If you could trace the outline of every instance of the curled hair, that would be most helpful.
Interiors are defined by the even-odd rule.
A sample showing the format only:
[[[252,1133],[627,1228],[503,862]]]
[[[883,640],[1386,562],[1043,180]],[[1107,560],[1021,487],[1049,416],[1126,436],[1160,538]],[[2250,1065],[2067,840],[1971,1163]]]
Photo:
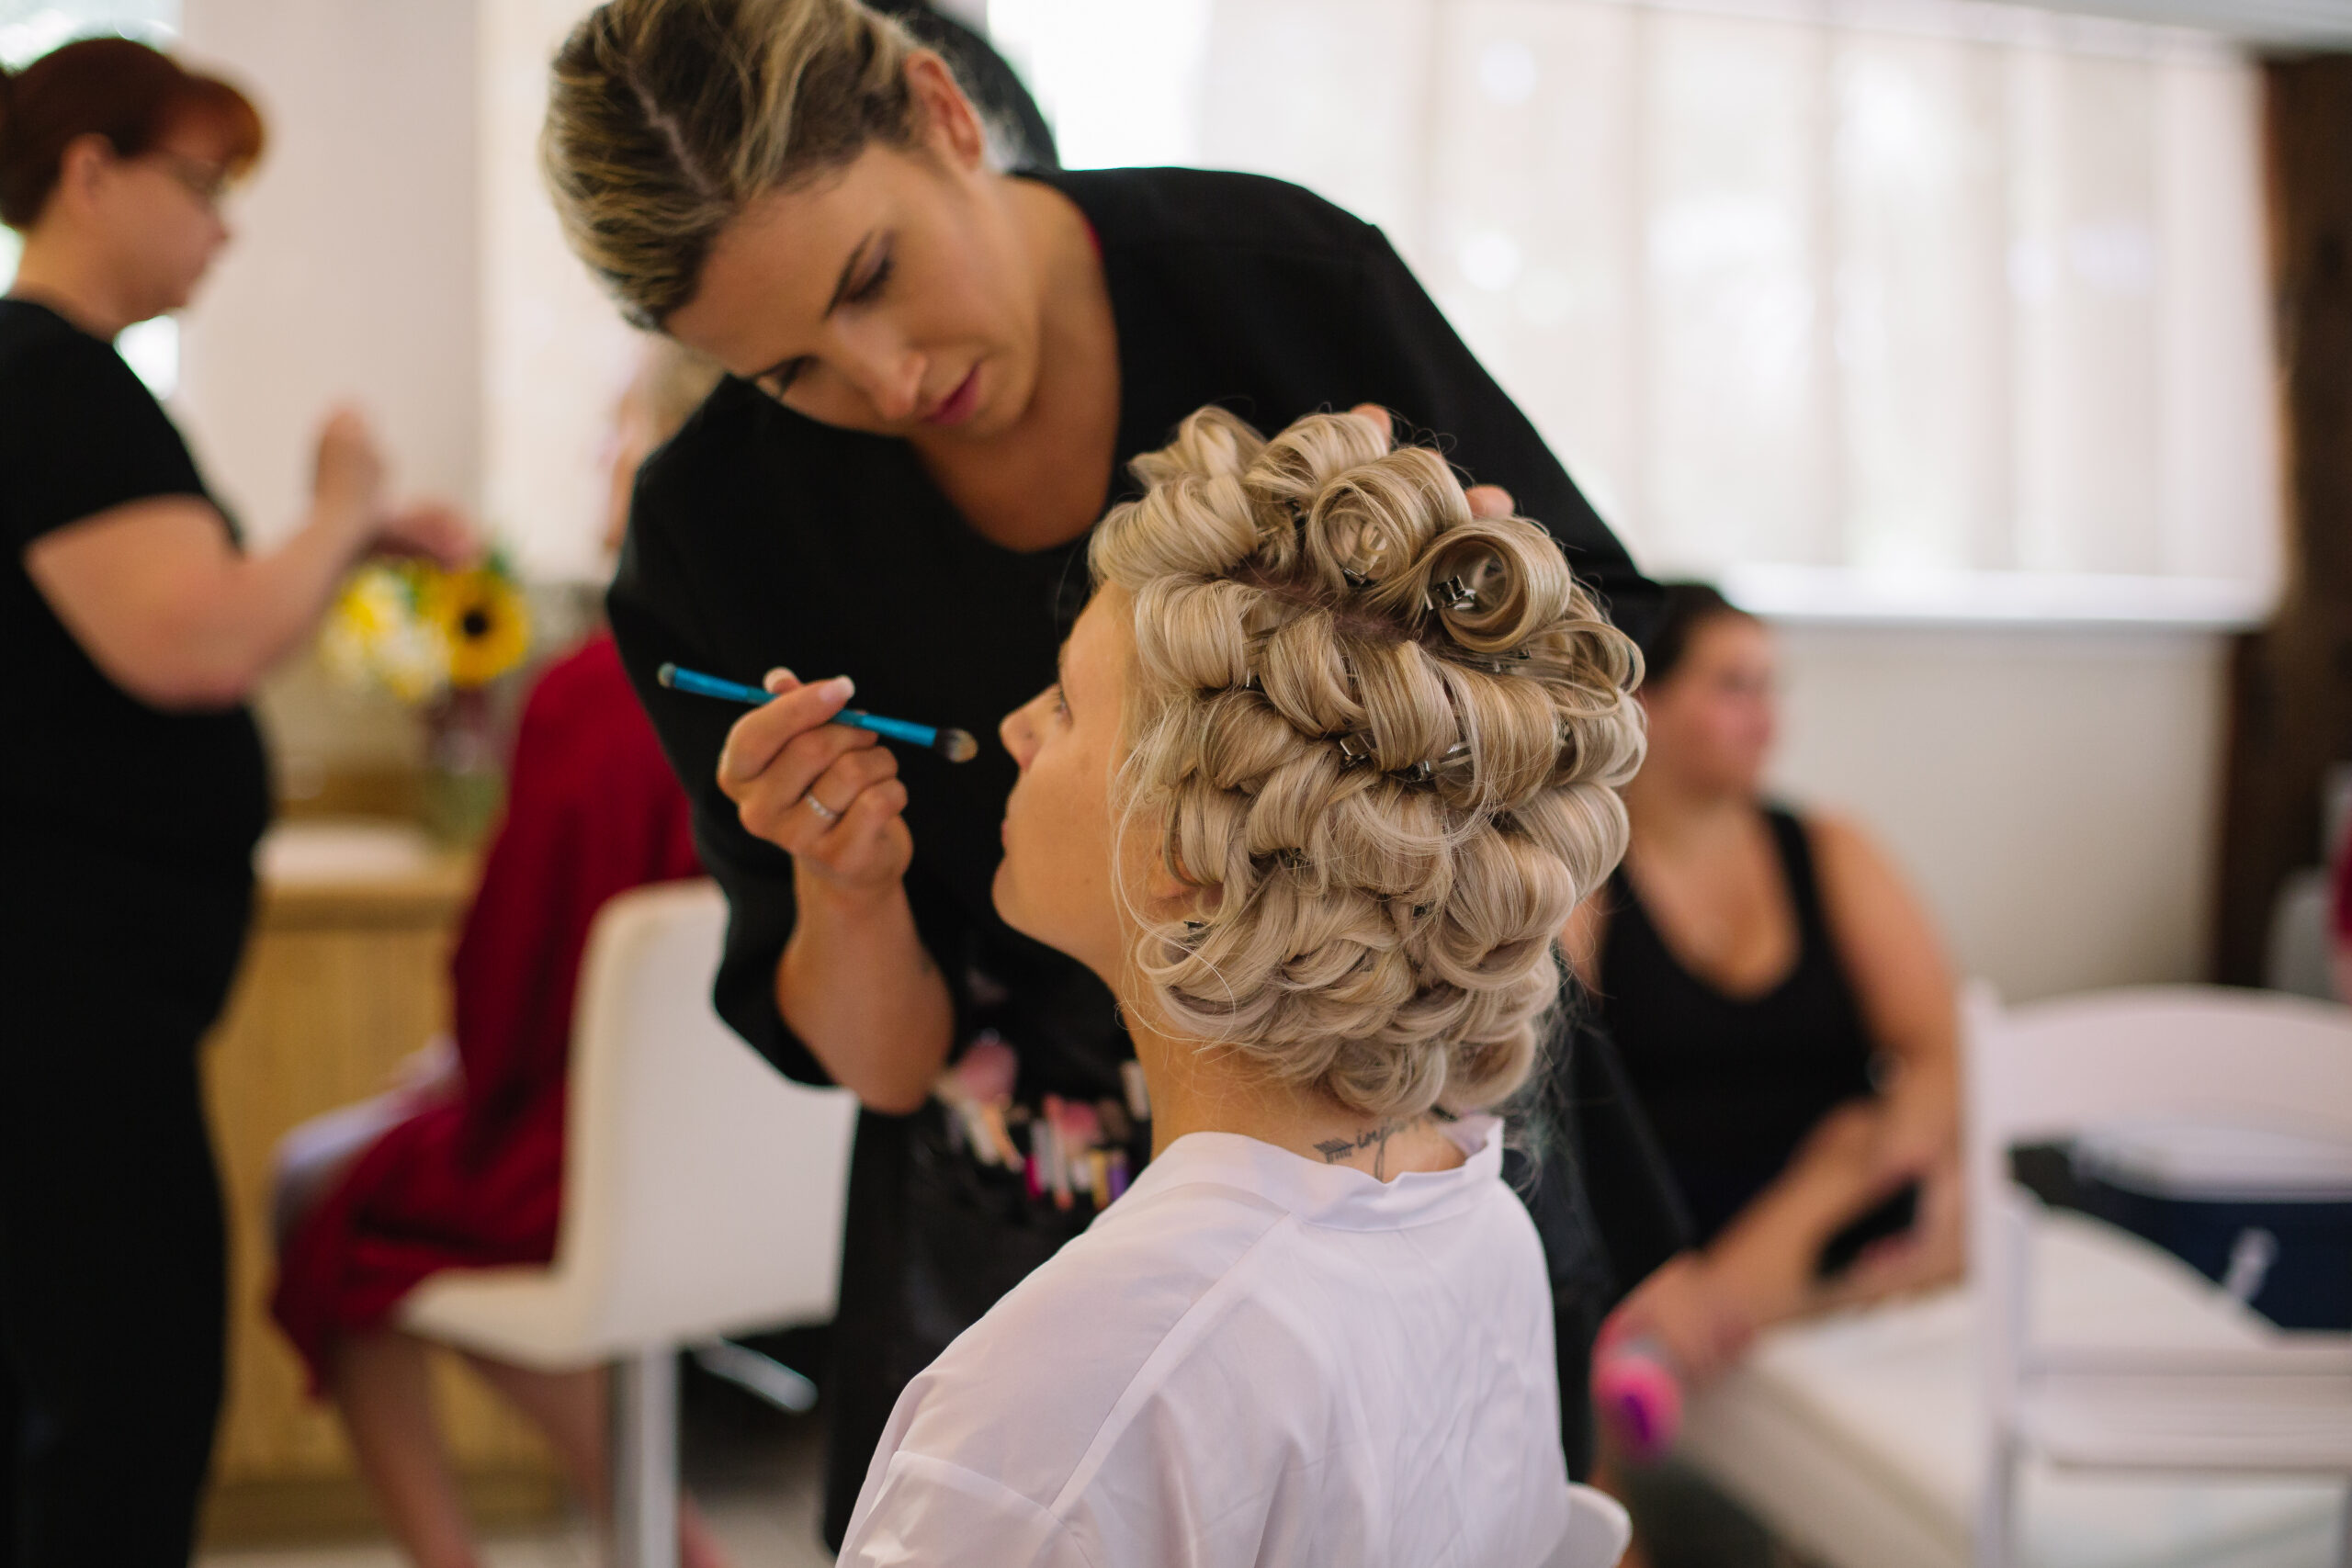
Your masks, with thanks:
[[[1283,1082],[1318,1087],[1353,1111],[1385,1119],[1497,1105],[1530,1076],[1559,984],[1553,942],[1576,903],[1600,886],[1623,853],[1628,828],[1618,792],[1643,758],[1638,653],[1575,581],[1555,541],[1528,519],[1474,519],[1453,470],[1428,448],[1390,449],[1368,423],[1351,416],[1310,415],[1270,439],[1214,406],[1187,418],[1171,445],[1134,462],[1147,492],[1106,515],[1090,547],[1094,578],[1133,596],[1136,662],[1125,716],[1133,742],[1118,779],[1124,818],[1159,833],[1161,861],[1181,882],[1216,893],[1204,919],[1146,922],[1135,960],[1170,1028],[1230,1050]]]
[[[578,24],[555,57],[540,152],[543,170],[568,244],[605,285],[633,324],[654,329],[692,297],[718,231],[753,198],[841,169],[872,143],[905,147],[919,140],[922,118],[904,69],[916,45],[903,27],[852,0],[606,0]]]

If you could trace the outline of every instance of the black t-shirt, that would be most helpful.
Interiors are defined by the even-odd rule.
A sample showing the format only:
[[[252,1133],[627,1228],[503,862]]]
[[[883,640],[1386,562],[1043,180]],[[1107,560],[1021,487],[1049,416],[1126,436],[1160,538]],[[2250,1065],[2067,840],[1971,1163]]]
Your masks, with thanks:
[[[116,863],[149,864],[177,878],[241,886],[250,880],[250,852],[267,819],[269,797],[265,753],[252,716],[242,705],[199,712],[157,710],[123,691],[99,670],[29,579],[24,557],[41,536],[130,502],[180,494],[210,501],[183,438],[158,402],[112,348],[40,304],[0,299],[0,521],[8,556],[0,578],[0,659],[10,674],[0,682],[0,827],[13,863],[60,867],[59,886],[28,890],[39,897],[75,897],[84,880],[72,874],[81,846],[105,850]],[[133,906],[139,892],[117,886],[98,895]]]
[[[609,615],[629,673],[693,801],[697,847],[731,905],[718,1010],[761,1053],[793,1077],[825,1082],[824,1070],[777,1015],[773,976],[795,919],[790,857],[746,832],[715,781],[716,759],[741,709],[659,688],[653,673],[664,660],[749,682],[780,664],[810,680],[848,672],[869,711],[967,729],[983,739],[979,759],[960,766],[901,749],[914,857],[904,882],[922,938],[951,984],[962,1038],[984,1021],[1021,1051],[1023,1100],[1051,1092],[1087,1101],[1119,1093],[1118,1064],[1133,1055],[1108,991],[1080,964],[1008,929],[990,903],[1001,813],[1016,768],[993,738],[998,720],[1053,681],[1058,645],[1087,591],[1086,538],[1025,555],[993,545],[968,527],[903,442],[824,426],[785,409],[742,380],[728,379],[641,473]],[[1165,444],[1182,417],[1215,401],[1272,434],[1305,413],[1374,401],[1442,442],[1474,479],[1510,488],[1521,512],[1551,528],[1579,574],[1625,614],[1645,614],[1653,593],[1527,420],[1472,356],[1380,231],[1297,186],[1255,176],[1164,169],[1036,173],[1080,207],[1096,233],[1117,329],[1121,402],[1112,499],[1132,491],[1127,461]],[[980,1261],[922,1278],[929,1222],[916,1213],[937,1190],[921,1128],[869,1113],[860,1125],[837,1334],[838,1379],[829,1521],[837,1534],[897,1390],[988,1302],[947,1297]]]

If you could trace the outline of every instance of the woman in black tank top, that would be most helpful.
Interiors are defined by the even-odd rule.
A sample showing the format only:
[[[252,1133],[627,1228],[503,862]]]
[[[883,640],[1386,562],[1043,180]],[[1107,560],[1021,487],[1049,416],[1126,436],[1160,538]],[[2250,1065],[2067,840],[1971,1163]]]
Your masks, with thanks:
[[[1789,810],[1769,807],[1762,813],[1796,931],[1796,960],[1779,980],[1759,991],[1731,993],[1679,962],[1622,868],[1612,877],[1599,973],[1606,992],[1600,1005],[1690,1205],[1695,1239],[1709,1242],[1780,1172],[1817,1122],[1834,1107],[1871,1097],[1873,1048],[1826,926],[1806,825]]]
[[[1959,1263],[1956,1076],[1957,1019],[1951,987],[1931,927],[1889,863],[1856,828],[1764,804],[1758,791],[1773,730],[1772,650],[1768,631],[1709,588],[1670,585],[1642,695],[1651,724],[1650,757],[1627,794],[1633,844],[1607,895],[1582,907],[1570,946],[1689,1204],[1698,1247],[1661,1270],[1626,1303],[1611,1329],[1646,1334],[1674,1354],[1687,1378],[1702,1382],[1771,1322],[1958,1276]]]

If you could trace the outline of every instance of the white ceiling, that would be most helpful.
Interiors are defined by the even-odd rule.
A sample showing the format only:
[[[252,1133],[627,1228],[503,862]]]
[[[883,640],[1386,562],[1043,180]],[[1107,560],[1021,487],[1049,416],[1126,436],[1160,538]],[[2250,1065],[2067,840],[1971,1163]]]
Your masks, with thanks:
[[[2352,0],[2030,0],[2043,8],[2115,17],[2210,29],[2257,45],[2290,48],[2352,50]]]

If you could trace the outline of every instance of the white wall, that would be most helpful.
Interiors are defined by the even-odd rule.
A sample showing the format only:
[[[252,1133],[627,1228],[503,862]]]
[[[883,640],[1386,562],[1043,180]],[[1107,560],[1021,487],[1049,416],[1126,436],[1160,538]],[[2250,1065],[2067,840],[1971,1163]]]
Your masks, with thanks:
[[[237,238],[185,320],[182,385],[175,403],[209,478],[257,541],[273,540],[293,525],[305,495],[314,429],[331,400],[355,397],[378,421],[401,489],[478,502],[481,460],[476,237],[476,37],[474,0],[184,0],[185,50],[247,87],[267,118],[271,144],[255,178],[230,209]]]
[[[565,34],[587,9],[587,0],[479,0],[481,80],[480,263],[484,312],[481,363],[485,513],[534,579],[574,581],[598,581],[603,568],[599,540],[608,482],[600,448],[639,344],[638,335],[564,244],[537,166],[537,141],[547,102],[548,63]]]
[[[1775,782],[1792,799],[1850,810],[1893,852],[1933,910],[1962,974],[1989,979],[2014,1000],[2101,986],[2202,978],[2219,811],[2224,642],[2212,632],[1832,626],[1781,626],[1786,719]]]

